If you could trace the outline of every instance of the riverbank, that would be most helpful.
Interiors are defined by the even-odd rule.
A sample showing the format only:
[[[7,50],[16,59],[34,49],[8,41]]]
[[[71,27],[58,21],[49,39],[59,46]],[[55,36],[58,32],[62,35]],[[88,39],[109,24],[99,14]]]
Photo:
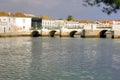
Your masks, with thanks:
[[[33,36],[29,33],[0,33],[0,37],[23,37],[26,36],[24,37],[29,36]]]
[[[65,34],[61,35],[57,34],[53,35],[46,34],[42,34],[42,35],[38,33],[30,33],[24,32],[26,33],[20,32],[17,32],[13,33],[0,33],[0,38],[5,37],[70,37],[70,36]],[[84,35],[86,36],[77,35],[71,36],[74,37],[77,38],[75,37],[88,38],[102,38],[98,35],[94,35],[96,34],[92,35]],[[120,37],[112,37],[111,35],[107,35],[104,37],[103,38],[119,39]]]

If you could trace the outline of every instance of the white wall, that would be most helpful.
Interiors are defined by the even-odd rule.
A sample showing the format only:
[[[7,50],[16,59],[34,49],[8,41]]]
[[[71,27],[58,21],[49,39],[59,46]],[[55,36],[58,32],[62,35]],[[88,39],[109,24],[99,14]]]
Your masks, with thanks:
[[[4,16],[0,16],[0,33],[7,33],[12,32],[23,31],[27,31],[31,29],[31,18],[23,17],[14,17]]]
[[[86,23],[80,23],[80,27],[81,26],[84,28],[82,29],[91,30],[95,30],[96,28],[96,24]]]
[[[75,28],[73,29],[78,28],[80,27],[80,26],[79,22],[66,22],[65,27],[68,28]]]
[[[42,20],[42,27],[45,28],[45,27],[49,28],[47,27],[52,28],[59,28],[59,27],[64,25],[64,21],[62,20]]]
[[[10,23],[11,17],[9,17],[3,16],[5,17],[0,16],[0,33],[10,32]]]
[[[113,25],[112,30],[116,30],[120,31],[120,21],[113,21]]]
[[[19,30],[23,30],[27,31],[31,29],[31,18],[23,17],[25,18],[19,17],[15,17],[15,25],[18,29]]]

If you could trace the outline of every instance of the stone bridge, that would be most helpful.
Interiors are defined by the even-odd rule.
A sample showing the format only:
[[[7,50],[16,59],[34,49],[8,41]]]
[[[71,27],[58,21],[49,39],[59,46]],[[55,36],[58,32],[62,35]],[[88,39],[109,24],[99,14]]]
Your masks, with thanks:
[[[60,29],[47,29],[35,30],[31,30],[32,35],[35,36],[41,36],[54,37],[58,37],[56,36],[63,37],[75,37],[75,35],[77,35],[81,37],[88,38],[90,37],[91,38],[95,37],[100,38],[105,38],[109,36],[109,37],[114,38],[119,38],[120,36],[120,31],[118,30],[114,30],[111,28],[103,28],[89,29],[72,29],[62,28]]]
[[[47,29],[35,30],[31,30],[32,35],[35,36],[42,36],[55,37],[57,36],[62,37],[74,37],[75,35],[79,35],[80,36],[83,29],[70,29],[63,28],[59,29]]]

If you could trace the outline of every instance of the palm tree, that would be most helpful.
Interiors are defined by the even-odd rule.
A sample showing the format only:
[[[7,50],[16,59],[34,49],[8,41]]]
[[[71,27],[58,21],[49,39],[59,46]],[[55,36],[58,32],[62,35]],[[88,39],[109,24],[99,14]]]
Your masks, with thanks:
[[[72,21],[73,19],[72,15],[69,15],[67,18],[68,21]]]

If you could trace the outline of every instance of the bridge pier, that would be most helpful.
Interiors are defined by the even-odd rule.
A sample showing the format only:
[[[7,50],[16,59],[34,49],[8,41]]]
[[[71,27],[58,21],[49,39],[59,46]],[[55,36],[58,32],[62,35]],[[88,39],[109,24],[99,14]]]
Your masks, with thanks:
[[[109,38],[107,37],[112,38],[120,38],[120,31],[116,30],[89,30],[85,29],[87,30],[84,29],[81,31],[72,30],[74,31],[64,30],[60,29],[62,30],[50,30],[44,29],[42,30],[35,30],[31,31],[32,36],[36,37],[40,36],[47,37],[56,37],[54,36],[61,37],[74,37],[74,35],[79,35],[83,38]]]
[[[81,36],[83,38],[107,38],[107,36],[109,34],[112,39],[115,38],[120,38],[120,32],[118,31],[114,31],[102,30],[83,30]],[[108,34],[106,32],[108,31]]]
[[[84,38],[99,38],[100,37],[99,32],[101,31],[97,30],[92,31],[94,30],[83,30],[81,34],[81,37]]]
[[[114,30],[114,38],[120,38],[120,31],[116,30]]]
[[[68,32],[62,32],[58,35],[60,35],[60,37],[70,37],[70,36]]]

